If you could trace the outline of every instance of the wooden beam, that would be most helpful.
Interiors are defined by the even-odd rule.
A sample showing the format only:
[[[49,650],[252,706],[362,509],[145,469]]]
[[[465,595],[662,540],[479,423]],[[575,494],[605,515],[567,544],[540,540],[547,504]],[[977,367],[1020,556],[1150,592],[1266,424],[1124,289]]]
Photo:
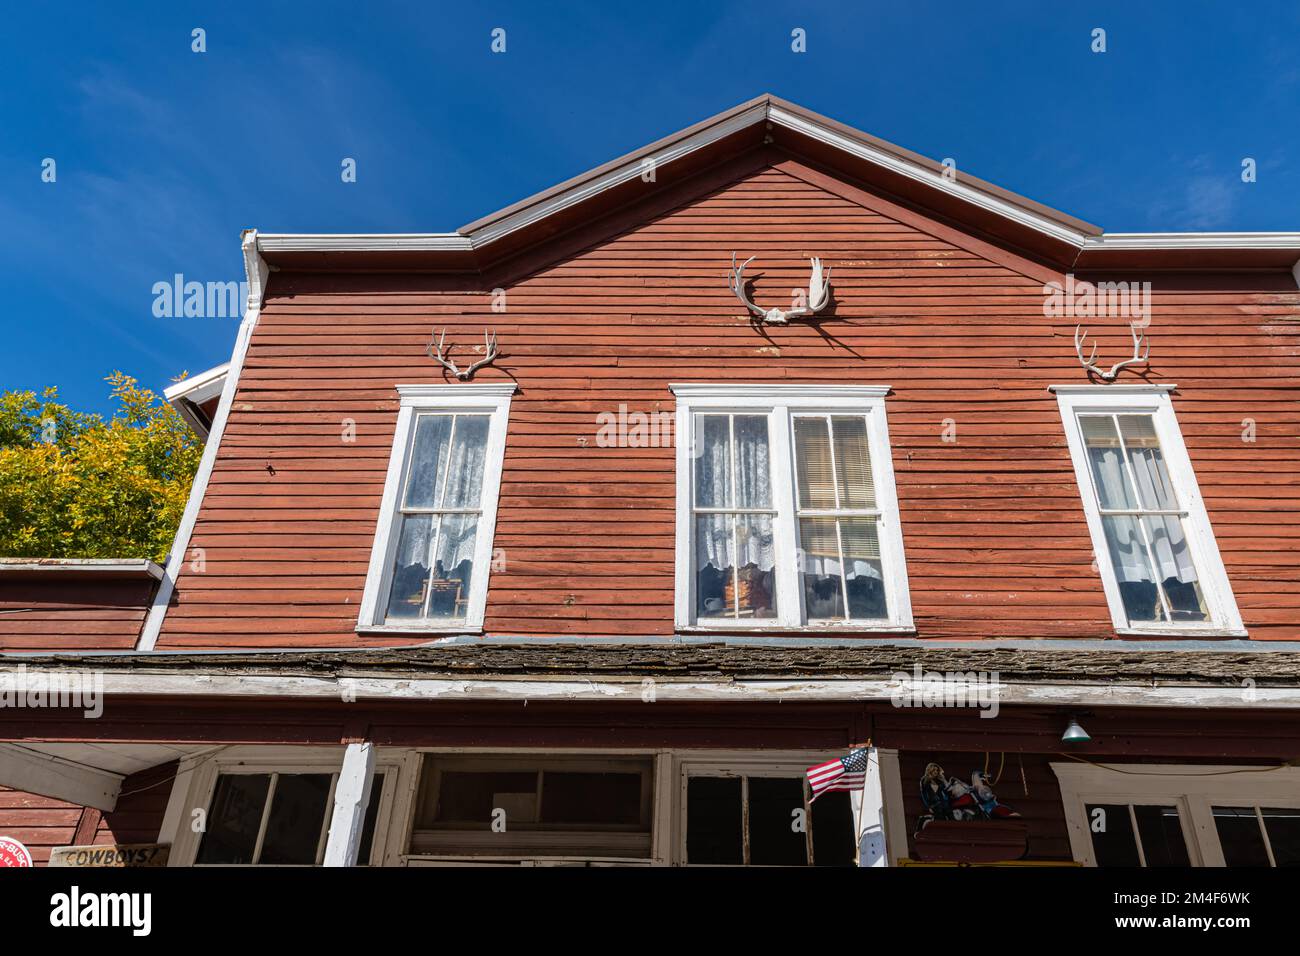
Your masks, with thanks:
[[[358,854],[371,788],[375,763],[374,743],[367,741],[347,744],[335,792],[334,808],[325,852],[324,865],[337,867],[356,866]]]
[[[883,783],[878,750],[873,747],[867,750],[868,760],[864,788],[861,795],[861,807],[859,817],[859,867],[888,867],[888,859],[884,809],[885,803]]]
[[[123,775],[77,763],[12,744],[0,744],[0,785],[104,811],[111,811],[115,808]]]

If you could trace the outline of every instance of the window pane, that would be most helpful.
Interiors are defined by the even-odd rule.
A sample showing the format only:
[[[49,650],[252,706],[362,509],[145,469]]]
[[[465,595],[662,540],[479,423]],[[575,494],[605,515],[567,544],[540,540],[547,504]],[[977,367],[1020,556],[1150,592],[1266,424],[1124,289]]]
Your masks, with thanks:
[[[823,418],[801,416],[794,418],[794,431],[796,450],[796,463],[799,507],[807,509],[835,509],[835,490],[827,421]]]
[[[740,565],[734,587],[737,612],[740,618],[772,618],[776,616],[774,535],[771,516],[765,515],[738,515],[737,520],[737,539]],[[731,603],[729,596],[724,593],[727,603]]]
[[[770,471],[768,432],[768,420],[766,416],[738,415],[734,417],[736,485],[737,508],[767,508],[771,506]]]
[[[315,865],[325,822],[325,818],[332,778],[331,774],[280,774],[277,779],[261,855],[259,861],[263,864],[282,864]]]
[[[728,597],[734,593],[733,571],[734,561],[733,517],[729,515],[704,515],[696,517],[696,565],[697,615],[702,618],[731,617],[735,612]]]
[[[813,861],[815,866],[853,866],[856,856],[857,849],[850,793],[842,791],[824,792],[811,807],[813,847]]]
[[[1127,805],[1087,804],[1085,809],[1092,842],[1094,859],[1098,867],[1136,867],[1141,865]]]
[[[363,829],[357,855],[358,865],[362,866],[369,865],[372,850],[375,831],[385,778],[383,774],[375,774],[372,779],[371,790],[363,823]]]
[[[718,508],[731,507],[731,478],[730,417],[725,415],[696,415],[695,503],[698,508]]]
[[[693,864],[739,865],[744,863],[743,848],[742,782],[739,778],[691,777],[688,783],[687,806],[687,861]]]
[[[1141,504],[1145,508],[1156,510],[1177,510],[1177,503],[1156,434],[1153,417],[1149,415],[1118,415],[1121,434],[1128,452]]]
[[[1161,601],[1137,519],[1130,516],[1103,516],[1102,521],[1112,564],[1128,619],[1133,622],[1147,622],[1164,620]]]
[[[1214,806],[1212,812],[1226,865],[1230,867],[1259,866],[1271,866],[1255,807],[1222,807]]]
[[[836,518],[800,518],[799,524],[801,556],[800,565],[806,615],[809,620],[839,620],[845,617],[839,546],[836,531]]]
[[[429,587],[430,591],[428,617],[436,618],[460,619],[466,617],[472,576],[478,516],[450,514],[442,516],[436,544],[437,555]]]
[[[489,829],[495,809],[506,810],[507,829],[519,824],[536,822],[536,797],[539,774],[535,771],[517,772],[463,771],[443,771],[432,823],[462,829]]]
[[[544,770],[543,774],[541,822],[545,824],[580,824],[586,826],[616,826],[622,828],[641,828],[642,775],[634,773],[571,772]]]
[[[429,515],[414,515],[401,518],[401,527],[393,571],[386,617],[390,619],[406,619],[417,618],[422,615],[429,573],[429,556],[432,532],[437,519]]]
[[[197,864],[248,864],[252,862],[270,783],[270,774],[224,774],[219,776],[207,822],[196,860]]]
[[[1127,510],[1136,508],[1137,504],[1125,466],[1118,434],[1112,416],[1080,415],[1079,421],[1093,477],[1097,497],[1103,509]]]
[[[865,418],[858,416],[837,416],[832,419],[834,436],[834,452],[839,494],[839,507],[858,509],[876,507]]]
[[[1191,558],[1183,528],[1183,519],[1173,516],[1142,518],[1162,585],[1174,621],[1205,621],[1208,616],[1203,596]]]
[[[846,585],[850,618],[865,619],[887,618],[887,612],[883,573],[875,518],[846,518],[839,521],[841,541],[844,553]]]
[[[804,808],[804,784],[802,779],[784,778],[748,777],[750,864],[760,866],[807,866],[807,833],[794,830],[795,812]]]
[[[1147,867],[1188,867],[1190,863],[1179,818],[1178,810],[1174,807],[1164,806],[1134,805],[1134,809]]]
[[[1300,809],[1288,809],[1262,808],[1261,811],[1276,865],[1280,867],[1293,867],[1300,866]]]
[[[440,505],[444,508],[478,508],[480,504],[490,418],[485,415],[461,415],[456,418],[449,469]]]
[[[447,456],[447,447],[451,431],[452,415],[418,415],[416,423],[415,434],[404,499],[404,508],[425,508],[434,506],[442,481],[442,475]]]

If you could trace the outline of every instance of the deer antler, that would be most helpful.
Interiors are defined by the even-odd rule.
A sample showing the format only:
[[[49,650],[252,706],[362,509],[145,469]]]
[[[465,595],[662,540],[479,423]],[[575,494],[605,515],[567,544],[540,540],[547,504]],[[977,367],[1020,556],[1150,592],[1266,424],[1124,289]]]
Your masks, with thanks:
[[[494,361],[499,355],[496,332],[492,331],[489,338],[488,330],[484,330],[485,341],[484,352],[484,358],[474,363],[464,370],[459,369],[447,356],[447,350],[444,349],[445,329],[441,333],[437,343],[433,342],[432,338],[426,351],[429,355],[463,381],[469,380],[477,369]]]
[[[733,252],[729,282],[732,292],[747,309],[766,323],[785,324],[790,318],[814,314],[822,310],[829,303],[830,269],[823,270],[820,258],[811,258],[811,268],[807,304],[787,311],[776,308],[765,310],[753,303],[745,293],[744,271],[756,257],[752,256],[741,265],[736,266],[736,256]]]
[[[1103,380],[1108,382],[1113,381],[1121,370],[1127,367],[1147,363],[1149,355],[1150,345],[1143,333],[1139,333],[1137,323],[1130,323],[1130,329],[1133,340],[1133,357],[1115,364],[1108,371],[1104,371],[1094,364],[1097,348],[1095,342],[1088,358],[1084,358],[1082,349],[1089,331],[1084,328],[1080,333],[1080,326],[1076,325],[1074,340],[1075,347],[1080,363],[1089,371],[1096,374]],[[1146,348],[1142,350],[1144,343]]]

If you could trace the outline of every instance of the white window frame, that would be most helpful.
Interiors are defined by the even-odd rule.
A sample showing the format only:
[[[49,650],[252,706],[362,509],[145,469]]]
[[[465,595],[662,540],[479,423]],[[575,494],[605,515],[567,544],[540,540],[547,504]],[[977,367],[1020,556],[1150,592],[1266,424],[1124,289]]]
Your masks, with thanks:
[[[1179,814],[1191,866],[1218,867],[1226,866],[1212,811],[1213,806],[1263,806],[1300,809],[1300,768],[1255,768],[1247,766],[1114,764],[1117,770],[1100,765],[1056,762],[1049,764],[1059,782],[1073,859],[1088,867],[1096,867],[1086,804],[1135,804],[1176,806]]]
[[[480,633],[484,620],[511,396],[517,387],[513,384],[396,385],[400,402],[390,460],[380,506],[373,548],[356,628],[359,633]],[[412,450],[416,421],[419,414],[458,414],[487,412],[490,416],[482,486],[481,511],[476,537],[473,574],[465,620],[451,623],[427,622],[385,623],[384,618],[398,540],[398,502]]]
[[[687,632],[750,630],[822,633],[829,631],[913,633],[914,629],[885,405],[888,385],[780,385],[677,383],[669,385],[677,399],[675,628]],[[868,423],[868,443],[878,515],[877,526],[889,618],[876,621],[806,622],[798,573],[794,448],[792,431],[795,414],[864,414]],[[778,617],[758,620],[700,619],[695,618],[695,546],[693,525],[694,429],[696,413],[768,414],[772,489],[774,544]]]
[[[335,785],[342,766],[345,747],[278,746],[233,746],[184,759],[176,778],[160,840],[172,843],[167,866],[194,866],[203,835],[193,829],[196,811],[210,814],[219,776],[236,774],[333,774],[323,825],[327,831],[333,816]],[[400,791],[408,783],[403,751],[379,750],[376,756],[374,774],[383,776],[383,789],[373,788],[369,799],[379,801],[369,859],[357,865],[391,865],[396,852],[389,833]],[[290,866],[290,864],[229,864],[229,866]]]
[[[1058,402],[1096,560],[1115,631],[1120,635],[1195,636],[1247,636],[1222,560],[1170,398],[1175,385],[1052,385]],[[1079,414],[1151,414],[1161,450],[1179,506],[1185,511],[1184,531],[1210,619],[1204,622],[1130,622],[1127,616],[1103,528],[1096,491],[1078,418]]]

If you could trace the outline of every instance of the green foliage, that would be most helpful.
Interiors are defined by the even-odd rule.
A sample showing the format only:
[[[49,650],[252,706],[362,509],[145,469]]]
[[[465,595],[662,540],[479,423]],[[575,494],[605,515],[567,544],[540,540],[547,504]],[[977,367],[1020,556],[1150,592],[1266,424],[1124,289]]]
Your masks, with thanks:
[[[179,523],[202,452],[202,444],[177,411],[150,390],[139,388],[135,379],[118,371],[107,379],[118,407],[111,419],[72,410],[57,401],[57,390],[0,392],[0,555],[17,557],[132,558],[165,559]]]

